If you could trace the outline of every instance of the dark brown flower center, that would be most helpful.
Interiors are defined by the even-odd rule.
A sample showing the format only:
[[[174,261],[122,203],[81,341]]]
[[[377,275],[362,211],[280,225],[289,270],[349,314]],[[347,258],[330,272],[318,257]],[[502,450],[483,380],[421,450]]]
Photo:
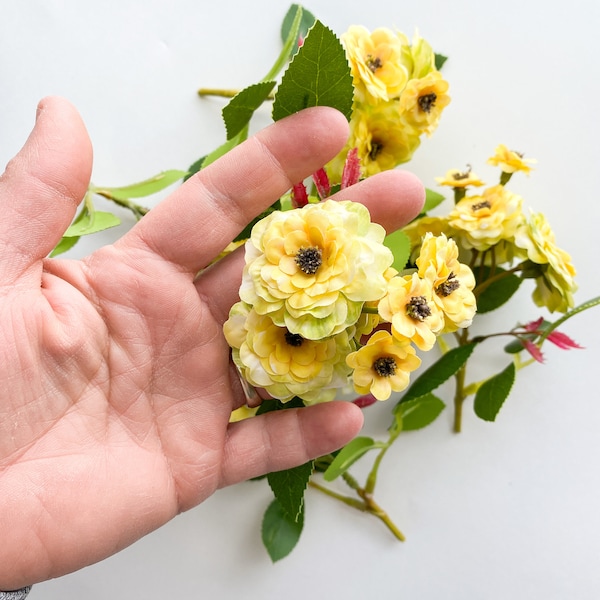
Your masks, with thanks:
[[[377,156],[380,154],[383,149],[383,144],[373,140],[371,144],[371,149],[368,155],[371,160],[376,160]]]
[[[393,376],[396,372],[397,368],[397,364],[395,359],[391,356],[384,356],[376,359],[372,366],[373,370],[381,377],[388,377]]]
[[[285,340],[288,345],[295,347],[299,347],[303,344],[304,340],[302,336],[298,334],[294,334],[288,331],[285,334]]]
[[[431,93],[420,96],[417,101],[420,109],[425,113],[429,113],[434,106],[438,96],[434,93]]]
[[[436,287],[436,292],[439,296],[446,297],[460,287],[460,283],[455,274],[451,272],[448,277],[447,280]]]
[[[370,69],[372,73],[374,73],[380,68],[381,68],[383,63],[379,57],[373,57],[372,55],[368,55],[366,62],[367,67]]]
[[[472,209],[474,213],[475,212],[484,208],[491,208],[491,203],[486,200],[472,205]]]
[[[470,176],[471,170],[471,166],[467,164],[467,168],[465,171],[461,172],[457,172],[452,175],[452,178],[456,181],[460,181],[466,179]]]
[[[317,247],[309,247],[307,248],[300,248],[297,253],[295,259],[297,265],[300,270],[309,275],[314,275],[322,264],[322,251]]]
[[[414,296],[409,301],[406,306],[406,314],[410,317],[421,322],[431,315],[431,310],[424,296]]]

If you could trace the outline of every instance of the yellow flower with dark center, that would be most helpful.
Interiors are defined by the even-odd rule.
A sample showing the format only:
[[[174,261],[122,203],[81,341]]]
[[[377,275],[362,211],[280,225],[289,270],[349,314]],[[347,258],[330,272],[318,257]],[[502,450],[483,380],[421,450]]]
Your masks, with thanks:
[[[424,77],[417,79],[411,79],[407,84],[400,98],[401,119],[405,126],[417,130],[420,134],[424,133],[430,137],[437,127],[443,110],[451,102],[448,94],[449,84],[443,78],[439,71],[433,70]]]
[[[480,196],[468,196],[459,201],[449,215],[448,220],[450,226],[461,235],[461,242],[467,248],[474,248],[480,251],[485,251],[501,241],[512,241],[517,229],[525,220],[522,211],[522,198],[507,190],[504,186],[498,185],[486,189]]]
[[[406,40],[387,28],[380,28],[371,32],[363,26],[352,26],[341,37],[351,69],[357,100],[369,102],[371,97],[377,100],[387,101],[400,95],[408,80],[409,75],[407,65],[411,62],[410,51]]]
[[[309,204],[302,208],[283,212],[275,211],[256,224],[246,245],[246,260],[239,297],[253,307],[259,315],[269,315],[276,325],[309,340],[317,340],[340,333],[357,322],[365,302],[378,300],[385,294],[387,283],[384,274],[393,262],[393,254],[382,244],[386,232],[379,224],[371,223],[368,209],[357,202],[327,200],[317,204]]]
[[[505,145],[501,144],[495,148],[495,155],[489,158],[487,162],[491,165],[500,167],[503,172],[508,173],[513,173],[519,171],[529,174],[532,169],[530,165],[536,162],[534,159],[525,159],[523,154],[509,149]]]
[[[379,104],[371,108],[355,109],[350,122],[350,136],[344,149],[327,166],[327,171],[332,181],[339,181],[349,148],[357,148],[363,177],[369,177],[379,172],[392,169],[410,159],[420,143],[419,134],[416,130],[402,126],[397,102],[387,104]]]
[[[338,390],[345,384],[348,374],[345,357],[355,346],[346,332],[317,341],[309,340],[282,327],[275,325],[269,316],[260,315],[247,304],[238,301],[231,309],[229,318],[224,325],[224,334],[232,350],[232,358],[246,381],[252,386],[265,389],[272,397],[287,401],[297,395],[308,403],[332,400]]]
[[[467,265],[460,263],[458,259],[459,251],[455,242],[444,235],[434,236],[429,232],[423,240],[419,257],[416,262],[419,276],[431,281],[434,292],[433,301],[443,312],[445,319],[444,333],[453,331],[470,326],[476,312],[476,301],[473,291],[476,282],[472,271]]]
[[[576,273],[569,254],[557,246],[555,242],[555,235],[544,215],[540,213],[533,213],[525,224],[520,226],[515,235],[515,245],[524,250],[527,257],[530,261],[542,266],[542,276],[536,279],[537,286],[533,294],[534,302],[539,306],[544,306],[552,312],[556,311],[565,312],[574,306],[574,300],[573,295],[577,289],[574,279]]]
[[[418,272],[411,275],[394,277],[388,284],[387,294],[380,301],[378,307],[380,316],[392,326],[392,334],[399,340],[410,340],[420,349],[425,351],[431,349],[436,341],[436,335],[441,332],[444,326],[444,315],[433,299],[433,287],[430,280],[419,277]]]
[[[346,361],[348,366],[353,369],[352,376],[355,391],[360,394],[370,393],[379,400],[387,400],[393,392],[403,391],[409,385],[409,374],[420,366],[421,361],[408,341],[398,341],[388,331],[379,330],[372,335],[365,346],[347,356]]]
[[[436,181],[439,185],[448,186],[454,188],[466,188],[472,186],[477,188],[486,184],[469,168],[465,170],[453,169],[447,171],[444,177],[435,177]]]

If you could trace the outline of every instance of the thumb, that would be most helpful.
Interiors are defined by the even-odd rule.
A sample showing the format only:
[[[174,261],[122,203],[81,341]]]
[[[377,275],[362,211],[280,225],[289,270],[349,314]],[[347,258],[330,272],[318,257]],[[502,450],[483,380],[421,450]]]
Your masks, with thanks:
[[[58,97],[49,97],[42,100],[38,106],[35,126],[21,151],[9,163],[0,179],[0,280],[3,285],[9,285],[22,276],[53,249],[72,220],[89,184],[92,164],[92,149],[88,134],[81,118],[75,108],[67,101]]]

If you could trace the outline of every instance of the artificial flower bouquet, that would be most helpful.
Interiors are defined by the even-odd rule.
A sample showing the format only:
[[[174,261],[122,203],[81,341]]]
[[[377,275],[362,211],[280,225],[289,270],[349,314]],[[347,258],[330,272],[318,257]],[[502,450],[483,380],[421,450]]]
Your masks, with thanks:
[[[264,79],[238,92],[202,88],[199,95],[217,95],[231,98],[223,109],[227,141],[184,171],[167,171],[139,184],[118,188],[90,187],[81,211],[54,254],[67,250],[83,235],[117,224],[117,217],[94,209],[93,197],[96,193],[130,209],[140,219],[148,210],[135,202],[193,174],[247,138],[251,115],[266,102],[271,102],[274,121],[311,105],[334,106],[348,117],[351,133],[345,148],[308,181],[299,182],[231,243],[227,251],[245,245],[245,263],[238,301],[232,308],[223,330],[242,380],[264,400],[233,412],[232,420],[344,397],[363,407],[392,398],[390,426],[381,441],[361,435],[337,452],[290,470],[269,474],[266,478],[275,496],[263,518],[262,539],[274,562],[286,556],[299,540],[304,521],[304,496],[307,485],[381,520],[398,539],[404,540],[402,532],[373,498],[379,466],[389,448],[402,432],[420,429],[434,421],[446,406],[434,392],[446,381],[454,379],[454,431],[459,432],[464,401],[472,395],[474,412],[484,420],[493,421],[510,392],[517,371],[533,361],[543,362],[542,347],[546,340],[564,349],[580,347],[557,328],[573,315],[600,303],[599,297],[575,307],[575,270],[568,254],[556,244],[553,232],[543,215],[526,209],[522,198],[507,187],[514,173],[529,173],[534,161],[500,144],[487,162],[499,168],[498,181],[487,186],[470,168],[449,170],[436,184],[451,189],[450,207],[442,211],[443,195],[428,189],[423,213],[400,231],[387,235],[359,202],[329,200],[329,196],[365,178],[409,161],[423,137],[432,135],[449,100],[449,85],[440,72],[446,58],[434,52],[428,42],[416,34],[413,39],[384,27],[372,31],[353,25],[340,38],[299,5],[292,5],[282,24],[283,50]],[[507,330],[473,334],[471,326],[478,315],[499,309],[529,280],[533,282],[533,304],[561,316],[552,321],[542,317],[531,323],[511,323]],[[505,367],[481,381],[467,381],[467,366],[486,339],[507,336]],[[348,469],[368,453],[374,460],[364,485]],[[433,350],[435,359],[420,373],[422,354]],[[337,477],[349,488],[346,493],[330,485]]]

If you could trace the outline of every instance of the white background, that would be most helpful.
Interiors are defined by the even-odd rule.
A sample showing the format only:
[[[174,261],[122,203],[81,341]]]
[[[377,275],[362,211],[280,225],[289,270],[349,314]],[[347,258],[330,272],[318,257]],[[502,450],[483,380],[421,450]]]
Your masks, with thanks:
[[[383,464],[376,496],[407,536],[407,543],[397,543],[376,520],[311,491],[307,495],[307,525],[297,549],[273,567],[260,542],[260,519],[270,497],[265,483],[248,483],[224,490],[115,557],[71,575],[35,586],[31,599],[218,598],[382,598],[494,600],[534,598],[592,600],[600,597],[600,409],[596,381],[600,355],[599,308],[575,317],[563,328],[587,349],[565,352],[546,347],[547,362],[520,372],[513,392],[494,425],[477,420],[467,403],[463,434],[450,433],[451,411],[447,409],[431,428],[402,436]],[[279,25],[289,5],[287,1],[113,0],[92,3],[75,0],[4,0],[0,9],[0,163],[4,164],[19,148],[32,126],[37,101],[47,93],[65,95],[80,108],[95,146],[94,183],[105,185],[130,184],[167,168],[184,168],[224,140],[219,99],[199,99],[195,93],[199,86],[243,87],[262,78],[280,49]],[[493,181],[497,172],[484,164],[499,142],[539,160],[531,176],[516,175],[509,187],[524,196],[526,205],[545,213],[555,229],[559,245],[570,252],[578,271],[578,303],[600,293],[598,273],[599,177],[599,4],[596,0],[546,1],[421,0],[417,2],[314,0],[306,6],[339,35],[351,24],[397,27],[411,36],[415,28],[450,60],[444,68],[453,98],[433,139],[425,140],[410,167],[432,188],[435,176],[470,163],[481,177]],[[525,289],[504,311],[485,319],[486,326],[504,329],[539,316]],[[366,433],[383,436],[392,403],[368,409]],[[477,364],[482,376],[501,369],[507,360],[489,344]],[[107,244],[133,222],[123,210],[124,227],[89,240],[89,244]],[[269,123],[268,109],[257,117],[255,128]]]

